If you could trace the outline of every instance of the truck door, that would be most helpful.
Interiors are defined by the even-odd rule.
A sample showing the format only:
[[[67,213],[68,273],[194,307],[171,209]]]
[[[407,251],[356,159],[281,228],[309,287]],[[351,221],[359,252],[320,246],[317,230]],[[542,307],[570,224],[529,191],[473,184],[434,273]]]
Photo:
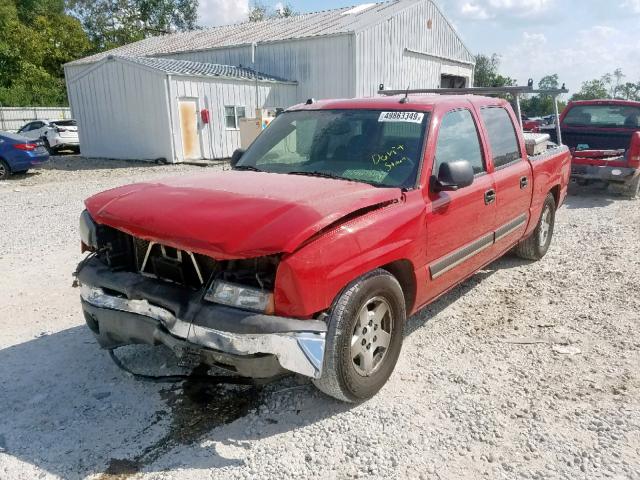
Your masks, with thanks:
[[[496,251],[508,249],[523,233],[526,228],[528,221],[533,188],[532,175],[532,169],[525,151],[521,151],[521,145],[516,131],[515,120],[505,108],[498,106],[481,108],[480,114],[485,130],[494,171],[493,172],[496,190],[496,204],[495,231]]]
[[[490,260],[493,252],[493,228],[495,221],[495,187],[492,175],[487,172],[487,163],[480,139],[475,113],[468,109],[458,109],[450,111],[444,115],[437,135],[433,165],[431,172],[432,176],[437,176],[439,168],[443,163],[464,160],[469,161],[474,168],[475,176],[474,182],[471,186],[455,191],[439,192],[429,191],[429,200],[427,204],[427,260],[429,284],[427,289],[429,299],[435,297],[479,268]]]

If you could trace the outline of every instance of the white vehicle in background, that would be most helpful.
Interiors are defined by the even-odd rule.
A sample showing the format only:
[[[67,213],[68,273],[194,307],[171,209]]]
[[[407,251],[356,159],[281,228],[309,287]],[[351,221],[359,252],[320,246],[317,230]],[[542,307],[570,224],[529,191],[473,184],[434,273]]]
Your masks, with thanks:
[[[26,137],[34,139],[42,139],[49,152],[54,153],[63,150],[72,150],[79,154],[80,149],[77,122],[72,119],[66,119],[62,120],[36,120],[28,123],[21,128],[17,133]]]

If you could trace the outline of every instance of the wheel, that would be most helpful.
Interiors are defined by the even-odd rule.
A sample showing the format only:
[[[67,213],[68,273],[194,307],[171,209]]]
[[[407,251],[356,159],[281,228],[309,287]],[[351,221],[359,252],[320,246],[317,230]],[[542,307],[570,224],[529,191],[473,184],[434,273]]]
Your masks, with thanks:
[[[6,162],[4,160],[0,159],[0,180],[4,180],[8,178],[11,174],[11,172],[10,168]]]
[[[524,259],[531,260],[539,260],[544,257],[548,250],[553,236],[555,221],[556,203],[553,194],[549,193],[544,202],[541,215],[538,223],[533,233],[526,239],[522,241],[515,247],[515,254]]]
[[[329,319],[329,329],[327,333],[322,377],[313,381],[316,387],[327,395],[346,402],[359,402],[373,397],[387,381],[394,369],[401,350],[406,312],[405,301],[401,286],[394,276],[382,269],[376,269],[353,282],[340,294],[333,307]]]

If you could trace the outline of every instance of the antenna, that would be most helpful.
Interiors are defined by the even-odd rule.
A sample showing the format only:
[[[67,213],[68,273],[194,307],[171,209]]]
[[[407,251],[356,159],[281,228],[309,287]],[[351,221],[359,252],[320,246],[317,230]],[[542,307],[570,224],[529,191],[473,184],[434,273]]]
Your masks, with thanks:
[[[409,97],[410,85],[408,85],[405,93],[405,97],[402,99],[400,101],[401,104],[405,104],[409,102],[408,95]]]

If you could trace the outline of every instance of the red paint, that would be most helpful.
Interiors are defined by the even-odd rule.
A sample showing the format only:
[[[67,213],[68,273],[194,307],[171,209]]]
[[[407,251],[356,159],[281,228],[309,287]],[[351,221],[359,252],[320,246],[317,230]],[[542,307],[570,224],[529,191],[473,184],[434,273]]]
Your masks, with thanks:
[[[417,188],[406,192],[393,188],[385,189],[348,181],[243,171],[221,172],[127,186],[99,194],[87,200],[87,208],[95,220],[139,237],[223,259],[282,254],[274,293],[276,314],[305,319],[329,308],[341,289],[364,273],[397,261],[409,262],[416,284],[415,299],[409,313],[413,313],[507,251],[535,228],[546,194],[556,190],[561,204],[564,199],[569,178],[570,154],[566,152],[530,163],[526,155],[513,164],[496,172],[479,110],[490,105],[505,108],[516,126],[516,117],[507,102],[499,99],[469,96],[419,96],[409,98],[409,103],[401,104],[398,97],[326,101],[292,107],[292,110],[345,109],[406,110],[432,112],[424,148],[423,166]],[[487,163],[487,173],[476,178],[473,185],[455,192],[433,192],[429,186],[440,123],[446,112],[461,108],[469,109],[476,122]],[[436,279],[431,278],[429,264],[493,231],[519,215],[525,215],[528,220],[521,228]],[[496,190],[497,202],[485,206],[484,193],[491,188]],[[517,128],[521,152],[526,152],[521,130]],[[521,176],[529,177],[528,187],[520,190]]]
[[[573,163],[577,165],[588,165],[604,167],[619,167],[640,168],[640,158],[637,164],[633,161],[634,155],[626,154],[627,150],[631,150],[634,141],[640,142],[640,140],[633,140],[640,132],[640,128],[628,127],[619,127],[615,128],[591,126],[586,127],[580,126],[567,125],[563,122],[571,110],[578,106],[591,106],[595,105],[606,106],[624,106],[640,108],[640,102],[621,100],[604,99],[600,100],[578,101],[569,102],[560,118],[560,122],[563,139],[567,134],[582,135],[598,135],[605,138],[609,137],[612,139],[616,136],[631,136],[632,140],[628,147],[622,149],[616,148],[610,149],[573,150]]]
[[[202,109],[200,113],[201,115],[201,120],[203,124],[209,124],[210,122],[210,113],[208,109]]]

